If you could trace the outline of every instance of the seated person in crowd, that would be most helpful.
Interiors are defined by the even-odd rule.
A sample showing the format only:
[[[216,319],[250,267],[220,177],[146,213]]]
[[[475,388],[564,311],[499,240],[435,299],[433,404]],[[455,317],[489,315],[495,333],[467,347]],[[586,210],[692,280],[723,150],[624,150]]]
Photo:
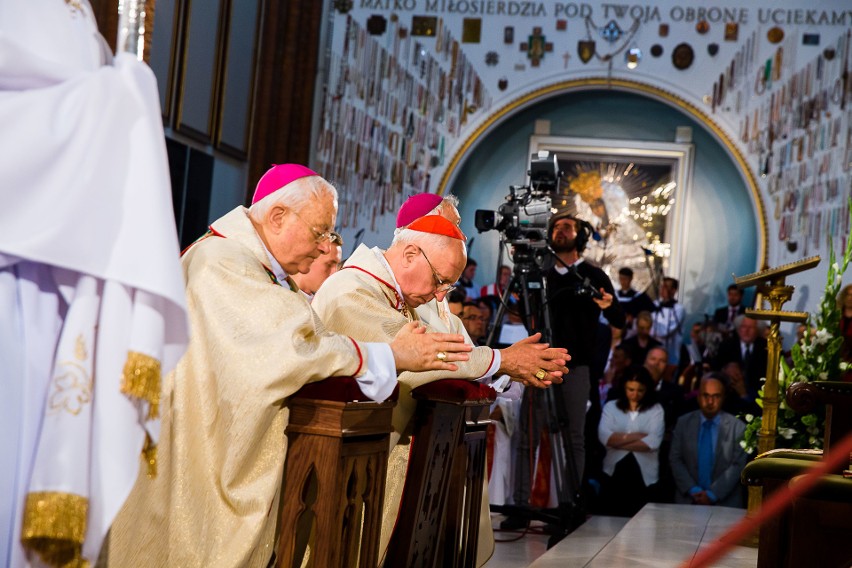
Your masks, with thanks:
[[[616,296],[626,317],[626,330],[631,330],[637,315],[643,311],[651,311],[655,308],[653,302],[648,295],[632,288],[632,283],[634,275],[633,270],[628,267],[622,267],[618,272],[619,287],[616,291]]]
[[[659,477],[659,460],[658,453],[664,431],[664,413],[662,407],[657,403],[654,383],[647,369],[640,367],[631,367],[627,372],[623,388],[617,399],[607,402],[603,409],[598,431],[599,440],[607,448],[603,463],[604,478],[601,483],[601,514],[620,516],[633,516],[648,502],[652,500]]]
[[[476,301],[477,306],[479,307],[482,314],[484,318],[485,323],[486,333],[485,340],[492,329],[493,323],[493,318],[494,314],[492,310],[491,304],[486,300],[479,298]]]
[[[477,263],[473,258],[468,257],[465,268],[456,284],[457,288],[464,290],[466,299],[471,300],[476,300],[479,296],[479,290],[474,286],[473,281],[476,273]]]
[[[718,329],[724,333],[726,337],[731,335],[735,328],[735,321],[738,316],[744,314],[745,310],[745,306],[742,302],[743,298],[743,291],[735,284],[730,284],[727,289],[727,305],[720,307],[714,312],[713,321],[716,325]]]
[[[599,388],[600,399],[602,405],[611,400],[615,400],[621,395],[620,390],[623,389],[623,379],[626,372],[633,364],[629,351],[622,345],[618,345],[613,350],[612,355],[603,376],[600,381]]]
[[[291,276],[298,286],[300,290],[310,301],[323,282],[332,274],[338,270],[342,257],[342,249],[343,241],[341,236],[336,233],[332,233],[329,248],[329,252],[325,253],[315,260],[307,273],[296,273]]]
[[[670,502],[673,497],[674,484],[668,464],[668,457],[674,427],[677,419],[684,411],[685,398],[682,387],[676,383],[675,376],[676,366],[668,363],[668,357],[666,351],[663,347],[654,347],[649,351],[644,364],[653,379],[658,401],[664,410],[665,430],[659,453],[661,468],[656,500],[660,502]]]
[[[741,364],[735,361],[732,361],[723,366],[721,373],[728,379],[726,383],[726,393],[723,405],[723,410],[733,415],[738,417],[745,414],[753,414],[758,415],[762,414],[762,409],[748,393],[744,375]]]
[[[465,302],[463,305],[463,310],[460,318],[472,341],[476,345],[482,345],[485,338],[486,322],[487,317],[475,302]]]
[[[653,323],[653,318],[651,313],[647,311],[642,311],[637,314],[635,321],[635,334],[623,340],[620,345],[626,350],[629,355],[631,360],[641,365],[644,362],[649,350],[654,347],[661,346],[661,342],[651,336],[651,332]]]
[[[365,395],[381,402],[396,388],[398,371],[458,372],[457,364],[468,363],[470,349],[460,335],[430,334],[416,322],[391,329],[375,344],[328,332],[290,276],[308,270],[315,259],[329,252],[337,208],[336,188],[303,165],[274,165],[259,181],[249,210],[240,206],[213,222],[207,234],[195,242],[182,256],[192,333],[189,346],[174,372],[165,379],[160,405],[162,428],[157,450],[156,477],[142,472],[112,527],[105,551],[110,566],[269,567],[277,535],[278,508],[287,447],[288,398],[307,383],[337,376],[353,376]]]
[[[669,459],[676,486],[675,503],[744,507],[744,488],[740,482],[740,475],[747,462],[747,456],[740,444],[745,428],[744,423],[723,410],[726,388],[724,375],[712,372],[701,380],[698,399],[699,409],[680,417],[675,427]]]
[[[450,313],[457,317],[461,318],[463,312],[463,308],[466,301],[464,291],[457,288],[449,292],[446,297],[446,302]]]
[[[724,341],[720,346],[713,364],[713,370],[721,370],[727,363],[736,362],[742,366],[747,394],[751,400],[756,400],[761,386],[761,378],[766,377],[767,361],[767,341],[762,335],[760,321],[741,315],[735,319],[736,333]]]
[[[696,390],[701,377],[710,367],[707,357],[707,348],[706,343],[707,327],[701,322],[695,322],[691,327],[689,340],[681,346],[681,354],[677,374],[679,378],[679,382],[688,393]]]

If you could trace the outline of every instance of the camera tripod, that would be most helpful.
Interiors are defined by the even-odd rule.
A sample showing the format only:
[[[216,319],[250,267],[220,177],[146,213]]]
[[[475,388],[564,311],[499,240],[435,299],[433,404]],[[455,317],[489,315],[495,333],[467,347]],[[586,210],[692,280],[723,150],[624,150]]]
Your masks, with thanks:
[[[548,523],[551,535],[548,544],[548,549],[566,536],[586,519],[580,496],[580,481],[572,449],[569,427],[569,418],[564,410],[564,393],[560,387],[552,386],[542,390],[534,388],[525,389],[521,412],[529,416],[528,428],[540,421],[549,437],[558,503],[557,509],[533,508],[525,504],[505,505],[491,505],[489,510],[527,521],[536,520]],[[541,331],[543,343],[552,343],[551,321],[548,303],[547,279],[539,266],[533,262],[518,262],[515,267],[501,298],[494,325],[489,335],[487,343],[493,345],[513,292],[517,290],[519,299],[519,312],[525,328],[530,335]],[[519,454],[518,459],[528,461],[516,463],[516,470],[529,464],[529,474],[530,494],[532,490],[533,469],[530,456]],[[527,433],[531,444],[535,437],[531,431]]]

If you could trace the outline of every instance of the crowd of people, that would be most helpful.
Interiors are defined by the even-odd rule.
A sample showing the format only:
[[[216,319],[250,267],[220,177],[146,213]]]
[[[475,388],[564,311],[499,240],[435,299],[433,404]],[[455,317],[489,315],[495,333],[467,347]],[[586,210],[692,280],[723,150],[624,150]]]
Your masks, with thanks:
[[[554,468],[549,447],[538,448],[527,439],[540,440],[540,424],[523,420],[529,413],[517,394],[501,395],[494,417],[502,434],[495,438],[492,471],[516,473],[491,480],[492,503],[556,507],[559,502],[559,474],[569,486],[573,480],[581,480],[579,495],[586,512],[632,516],[647,502],[684,503],[745,507],[746,493],[738,478],[748,458],[740,445],[747,415],[760,415],[759,394],[767,367],[767,325],[745,315],[742,290],[732,283],[727,288],[727,303],[700,319],[690,318],[677,300],[679,281],[670,277],[662,278],[657,299],[632,288],[632,270],[620,269],[617,290],[601,286],[603,297],[614,296],[622,315],[613,315],[611,308],[589,322],[579,305],[564,307],[554,292],[552,299],[555,345],[566,345],[572,358],[568,365],[571,371],[557,389],[568,393],[571,383],[589,387],[588,396],[580,396],[576,387],[570,396],[580,397],[587,406],[581,413],[561,411],[573,425],[585,415],[585,448],[581,458],[565,462],[573,471],[536,473],[537,482],[530,482],[529,468]],[[852,284],[842,289],[837,301],[841,314],[839,334],[844,338],[843,359],[852,362]],[[581,347],[559,332],[578,324],[586,341]],[[518,515],[503,522],[502,528],[511,530],[526,526],[529,519]],[[577,292],[573,301],[588,309],[606,306]],[[590,377],[574,370],[590,357]],[[550,493],[549,498],[529,499],[530,494]],[[558,280],[559,274],[552,269],[546,276]],[[797,330],[797,341],[802,340],[803,324]],[[550,238],[555,242],[557,237],[551,224]],[[686,333],[686,320],[693,320]]]
[[[567,499],[572,507],[580,503],[585,510],[631,516],[648,501],[745,506],[745,491],[736,480],[747,458],[740,445],[746,414],[759,415],[758,392],[767,367],[766,326],[744,314],[743,292],[734,283],[727,287],[727,304],[695,322],[678,300],[679,281],[671,277],[661,278],[656,299],[632,287],[633,271],[626,267],[619,269],[617,289],[600,269],[582,259],[588,233],[582,220],[565,213],[551,217],[548,237],[561,262],[547,272],[553,345],[569,349],[568,373],[562,383],[551,388],[556,405],[548,408],[543,391],[511,390],[499,396],[492,415],[495,441],[492,445],[490,494],[493,504],[555,506]],[[474,342],[499,344],[502,328],[522,325],[518,288],[507,292],[513,269],[501,265],[496,282],[476,288],[473,283],[478,265],[470,258],[455,291],[448,298]],[[554,410],[560,419],[558,436],[564,448],[561,462],[548,455],[559,450],[553,443],[541,445],[541,437],[549,432],[546,413]],[[508,530],[526,527],[530,517],[520,514],[508,517],[500,526]],[[601,292],[597,295],[588,295],[588,285]],[[504,317],[495,318],[502,302]]]

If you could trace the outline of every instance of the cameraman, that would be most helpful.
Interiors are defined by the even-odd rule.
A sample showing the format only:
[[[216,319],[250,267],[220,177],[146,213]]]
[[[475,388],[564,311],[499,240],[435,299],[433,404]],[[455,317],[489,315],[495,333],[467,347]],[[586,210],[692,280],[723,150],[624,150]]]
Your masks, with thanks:
[[[583,261],[582,255],[592,231],[588,223],[562,212],[552,217],[548,224],[548,234],[551,246],[560,261],[547,274],[553,346],[567,348],[572,357],[568,365],[570,371],[562,384],[553,386],[559,418],[566,421],[572,451],[565,461],[568,471],[555,473],[562,479],[572,500],[579,491],[585,464],[584,427],[591,382],[590,363],[596,348],[598,321],[602,311],[609,324],[620,329],[624,329],[625,317],[617,301],[613,301],[614,289],[609,278],[602,270]],[[531,464],[540,429],[540,418],[534,408],[544,408],[541,395],[536,389],[525,389],[522,404],[514,501],[517,506],[528,505],[531,488]],[[510,517],[501,528],[519,528],[527,524],[523,520]]]

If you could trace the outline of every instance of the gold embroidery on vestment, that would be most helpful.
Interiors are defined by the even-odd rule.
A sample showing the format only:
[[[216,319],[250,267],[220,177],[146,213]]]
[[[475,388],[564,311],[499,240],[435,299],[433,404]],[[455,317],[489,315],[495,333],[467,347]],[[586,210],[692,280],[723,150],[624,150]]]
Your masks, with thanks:
[[[21,536],[21,542],[28,549],[36,552],[45,563],[58,568],[87,568],[90,564],[83,559],[81,553],[86,531],[88,500],[84,497],[70,493],[56,492],[32,492],[27,495],[24,511]]]
[[[121,392],[135,398],[147,401],[149,405],[147,419],[154,419],[159,417],[159,406],[161,390],[161,366],[160,361],[148,355],[133,351],[129,351],[122,375]]]
[[[92,394],[92,380],[85,368],[81,363],[86,361],[89,355],[82,333],[77,338],[75,342],[74,356],[77,361],[69,360],[59,362],[54,376],[51,382],[47,413],[52,414],[64,411],[76,416],[81,412],[84,406],[91,402]]]

